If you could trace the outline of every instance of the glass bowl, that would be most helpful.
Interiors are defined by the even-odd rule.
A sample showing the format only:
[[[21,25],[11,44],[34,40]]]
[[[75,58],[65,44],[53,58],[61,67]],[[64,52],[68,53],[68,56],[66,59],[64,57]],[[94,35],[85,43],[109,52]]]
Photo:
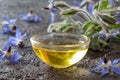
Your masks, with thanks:
[[[46,33],[48,34],[39,35],[41,34],[33,35],[30,40],[32,44],[32,47],[36,55],[44,62],[53,67],[58,68],[65,68],[70,66],[76,63],[82,59],[85,55],[87,52],[89,47],[90,39],[86,36],[78,34],[66,33]]]

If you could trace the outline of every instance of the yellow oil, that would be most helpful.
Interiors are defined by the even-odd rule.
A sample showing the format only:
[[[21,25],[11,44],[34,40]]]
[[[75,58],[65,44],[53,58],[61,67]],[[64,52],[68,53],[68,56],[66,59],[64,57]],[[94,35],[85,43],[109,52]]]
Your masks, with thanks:
[[[87,53],[88,47],[84,49],[82,49],[68,50],[64,51],[66,50],[63,51],[59,50],[53,50],[41,48],[33,45],[33,48],[37,56],[44,62],[51,66],[58,68],[65,68],[70,66],[76,63],[82,59],[85,55]]]

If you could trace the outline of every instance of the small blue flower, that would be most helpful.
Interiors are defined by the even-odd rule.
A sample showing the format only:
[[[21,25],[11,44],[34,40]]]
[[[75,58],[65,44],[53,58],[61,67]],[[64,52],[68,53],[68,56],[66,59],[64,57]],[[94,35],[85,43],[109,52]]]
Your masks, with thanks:
[[[4,49],[0,50],[0,61],[6,61],[6,60],[10,62],[10,63],[17,64],[20,62],[18,61],[22,56],[20,54],[13,52],[11,47],[8,42],[3,48]]]
[[[24,20],[30,22],[37,22],[41,21],[41,17],[40,17],[35,14],[34,14],[33,10],[29,10],[31,11],[27,14],[23,14],[20,16],[22,20]]]
[[[77,0],[73,0],[73,2],[76,6],[80,7],[80,2]]]
[[[24,43],[23,42],[26,36],[26,32],[23,36],[21,33],[19,29],[17,29],[16,32],[16,37],[11,37],[10,36],[9,41],[12,46],[16,46],[23,47],[24,45]]]
[[[50,11],[50,22],[53,23],[54,23],[55,19],[55,17],[56,7],[54,5],[54,0],[49,0],[49,4],[46,8],[45,6],[45,9],[49,9]]]
[[[116,24],[119,24],[120,22],[120,12],[116,12],[114,15],[115,18],[116,16]]]
[[[116,3],[115,2],[114,0],[109,0],[110,5],[112,6]]]
[[[98,33],[94,34],[90,37],[95,38],[95,37],[99,39],[101,38],[105,38],[106,36],[106,34],[102,33]]]
[[[101,32],[98,36],[98,39],[103,38],[107,37],[106,36],[106,34],[102,33]]]
[[[107,60],[106,58],[102,59],[100,57],[100,62],[99,60],[100,65],[90,70],[92,72],[100,72],[102,77],[105,76],[105,75],[111,73],[109,72],[113,72],[119,75],[120,75],[120,70],[116,65],[119,63],[120,59],[120,58],[118,59],[116,59],[112,62]]]
[[[113,38],[120,34],[120,32],[118,31],[115,32],[110,34],[110,37]]]
[[[88,12],[90,15],[93,15],[93,10],[95,6],[94,7],[94,2],[91,0],[81,0],[80,4],[79,4],[81,8]],[[78,3],[79,2],[75,3],[78,4]]]
[[[8,19],[7,17],[3,17],[5,21],[1,22],[2,25],[0,33],[1,32],[3,34],[5,34],[14,33],[16,29],[17,28],[15,24],[16,24],[17,19]]]

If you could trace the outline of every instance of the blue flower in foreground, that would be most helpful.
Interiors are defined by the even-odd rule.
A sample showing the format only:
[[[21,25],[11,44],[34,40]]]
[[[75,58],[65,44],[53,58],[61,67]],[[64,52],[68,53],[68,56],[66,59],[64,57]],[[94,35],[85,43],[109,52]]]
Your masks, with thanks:
[[[52,24],[55,20],[55,16],[56,8],[54,5],[54,1],[53,0],[49,0],[49,5],[43,9],[49,9],[50,10],[50,14],[51,18],[50,16],[50,21]]]
[[[23,14],[20,16],[22,20],[24,20],[30,22],[37,22],[41,21],[41,17],[37,16],[33,11],[34,10],[30,10],[28,14]]]
[[[1,22],[2,26],[1,29],[1,33],[4,34],[14,33],[16,29],[17,28],[15,24],[16,24],[17,19],[8,19],[7,17],[3,17],[5,21]]]
[[[17,64],[20,62],[18,61],[22,56],[20,54],[13,52],[11,46],[7,45],[10,43],[8,43],[2,48],[4,49],[0,50],[0,61],[6,61],[6,60],[10,62],[10,63]]]
[[[119,75],[120,75],[120,70],[116,65],[119,63],[120,59],[119,57],[119,59],[115,59],[113,62],[109,61],[105,58],[104,59],[100,59],[99,63],[100,61],[100,65],[90,70],[92,72],[98,72],[99,73],[100,72],[102,77],[110,73],[111,72],[113,72]]]
[[[9,41],[12,46],[16,46],[23,47],[24,45],[24,43],[23,42],[26,36],[26,32],[23,36],[21,33],[19,29],[17,29],[16,32],[16,37],[11,37],[10,36]]]

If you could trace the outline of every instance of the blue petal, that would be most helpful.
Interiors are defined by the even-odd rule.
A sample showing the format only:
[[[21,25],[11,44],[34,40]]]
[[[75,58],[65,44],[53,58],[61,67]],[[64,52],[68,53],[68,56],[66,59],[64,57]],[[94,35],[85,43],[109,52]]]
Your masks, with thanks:
[[[10,45],[10,43],[8,42],[6,42],[4,47],[1,49],[4,51],[8,50],[8,48]]]
[[[21,57],[21,55],[17,53],[13,53],[10,57],[9,59],[11,63],[16,64],[18,64],[18,61]]]
[[[109,2],[111,6],[115,4],[115,1],[113,0],[109,0]]]
[[[16,38],[20,38],[21,36],[21,32],[18,28],[16,31]]]
[[[107,68],[103,68],[102,71],[101,77],[102,75],[102,77],[109,73]]]
[[[87,10],[88,10],[88,14],[89,12],[92,16],[93,14],[94,5],[93,4],[89,4]]]
[[[4,56],[4,53],[2,52],[0,52],[0,58]]]
[[[42,19],[40,17],[36,16],[35,15],[33,20],[36,22],[38,22]]]
[[[119,59],[115,59],[112,63],[112,65],[118,64],[120,61],[120,57]]]
[[[11,30],[10,29],[9,25],[5,25],[3,26],[2,27],[3,31],[7,32]]]
[[[11,46],[15,46],[17,42],[17,38],[11,37],[9,37],[9,42]]]
[[[94,72],[102,70],[103,66],[99,65],[101,66],[98,66],[90,70],[90,72]]]
[[[2,61],[6,60],[6,59],[5,55],[4,57],[0,57],[0,61]]]
[[[120,23],[120,18],[117,18],[117,20],[116,24]]]
[[[22,40],[28,35],[26,33],[19,38]]]
[[[51,14],[50,22],[53,23],[54,23],[55,19],[55,14],[51,12],[50,14]]]
[[[33,22],[38,22],[42,19],[40,17],[36,16],[29,16],[28,21]]]
[[[27,20],[29,16],[27,14],[23,14],[19,16],[24,20]]]
[[[17,40],[17,38],[13,37],[9,37],[9,42],[16,42]]]
[[[12,19],[8,22],[11,24],[15,24],[17,20],[18,19]]]
[[[118,67],[112,66],[111,68],[115,73],[120,75],[120,69]]]
[[[107,37],[105,36],[107,35],[102,33],[98,35],[98,39],[103,38]]]
[[[2,18],[9,23],[10,22],[9,18],[5,17]]]
[[[6,60],[5,55],[5,53],[1,52],[0,53],[0,61],[2,61]]]
[[[73,0],[73,3],[77,6],[79,7],[80,6],[80,2],[77,0]]]
[[[101,57],[99,61],[101,65],[102,63],[103,65],[104,61]]]
[[[51,23],[54,23],[55,19],[55,16],[56,8],[52,8],[50,14],[51,15],[50,20]]]

